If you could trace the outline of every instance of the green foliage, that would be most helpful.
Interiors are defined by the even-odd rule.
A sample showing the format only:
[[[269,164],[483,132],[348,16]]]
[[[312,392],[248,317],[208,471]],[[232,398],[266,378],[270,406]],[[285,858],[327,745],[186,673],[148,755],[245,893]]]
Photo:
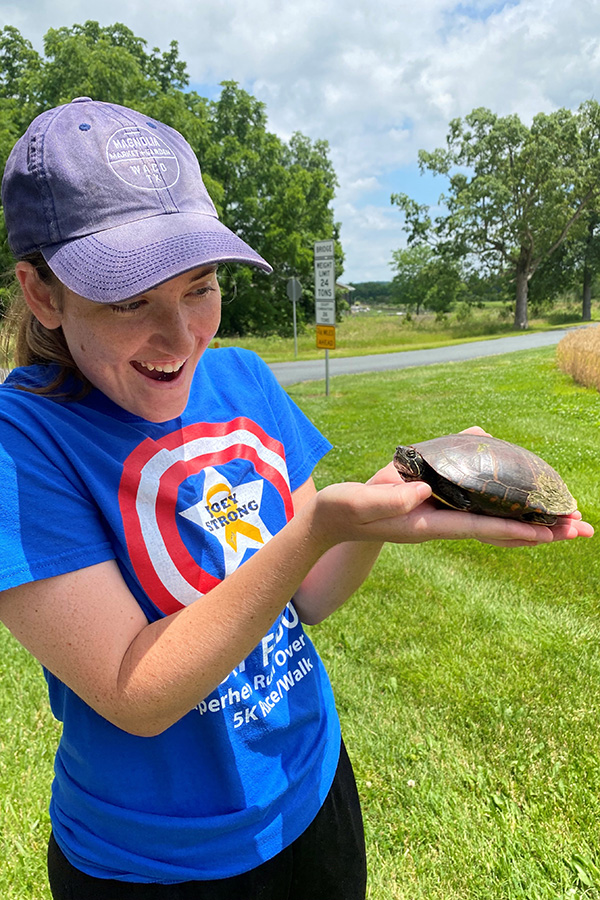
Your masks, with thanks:
[[[424,304],[428,288],[427,269],[433,262],[434,252],[428,245],[418,243],[393,252],[393,266],[396,270],[396,274],[392,282],[392,299],[395,303],[404,305],[410,310],[415,310],[418,315]]]
[[[292,329],[292,306],[286,295],[287,280],[295,275],[300,281],[304,289],[297,310],[300,327],[314,313],[313,264],[313,245],[316,240],[338,236],[330,205],[337,183],[335,173],[328,157],[328,144],[324,141],[313,141],[296,132],[287,145],[267,130],[265,106],[232,82],[225,82],[219,100],[211,105],[211,126],[212,146],[207,152],[205,164],[207,170],[223,188],[225,198],[220,211],[224,222],[266,257],[275,268],[269,279],[256,275],[251,282],[243,275],[233,274],[236,288],[235,302],[224,308],[222,331],[226,333],[244,333],[250,328],[264,334],[274,330],[283,333]],[[256,286],[263,283],[269,288],[264,290],[255,298]],[[342,256],[337,259],[337,269],[341,273]]]
[[[397,273],[392,282],[391,296],[395,303],[404,305],[408,310],[414,310],[418,314],[423,308],[442,315],[450,311],[459,297],[465,293],[464,285],[457,266],[449,260],[435,254],[431,247],[422,243],[416,243],[393,253],[393,265]]]
[[[198,156],[206,185],[223,221],[273,264],[274,274],[271,278],[248,267],[231,268],[223,274],[224,295],[232,301],[224,307],[222,332],[232,334],[255,330],[266,335],[276,331],[287,334],[292,329],[292,306],[286,295],[286,282],[293,274],[303,285],[302,301],[297,305],[300,326],[314,314],[313,267],[313,245],[316,240],[336,238],[337,272],[342,273],[343,255],[339,241],[339,226],[334,223],[331,205],[337,183],[326,142],[295,133],[287,143],[268,131],[265,105],[232,82],[224,82],[219,99],[212,102],[185,88],[188,83],[187,65],[179,58],[178,43],[172,40],[168,50],[149,49],[146,42],[121,23],[105,27],[92,20],[80,25],[50,29],[44,37],[44,57],[40,56],[14,26],[0,29],[0,162],[2,170],[14,142],[39,112],[82,96],[130,106],[169,124],[183,134]],[[0,264],[5,270],[11,264],[3,229],[0,238]]]
[[[500,272],[485,274],[475,269],[471,269],[464,277],[464,300],[471,305],[480,307],[486,303],[508,303],[513,299],[514,293],[510,278],[506,272]]]
[[[547,312],[552,306],[556,298],[564,295],[577,287],[580,275],[577,271],[577,263],[573,253],[577,252],[573,241],[567,240],[549,257],[542,262],[534,274],[529,284],[528,298],[530,311],[535,315],[541,312]]]
[[[350,297],[352,303],[357,302],[367,305],[386,305],[392,302],[391,287],[391,282],[387,281],[383,282],[373,282],[351,283],[354,290],[351,294]]]
[[[0,32],[0,95],[2,106],[2,130],[7,129],[14,141],[25,129],[28,123],[41,109],[38,98],[40,75],[42,60],[29,41],[25,39],[14,26],[5,26]],[[0,161],[3,170],[11,145],[6,145],[3,138],[1,148],[2,154]]]
[[[446,211],[432,220],[428,210],[401,194],[392,195],[392,200],[404,214],[410,243],[428,243],[440,256],[459,258],[472,257],[478,270],[495,273],[509,272],[513,280],[515,295],[515,327],[527,327],[528,285],[539,267],[555,254],[588,211],[595,210],[600,201],[600,105],[590,99],[575,112],[562,108],[550,114],[539,113],[528,129],[515,114],[501,118],[485,108],[475,109],[463,119],[454,119],[449,126],[446,147],[418,153],[420,168],[448,178],[449,190],[439,199]]]

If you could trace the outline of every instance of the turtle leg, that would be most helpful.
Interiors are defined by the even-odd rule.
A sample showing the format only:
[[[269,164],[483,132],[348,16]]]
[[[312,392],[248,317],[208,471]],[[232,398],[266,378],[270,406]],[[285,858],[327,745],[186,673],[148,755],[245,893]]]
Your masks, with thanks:
[[[467,511],[471,509],[473,505],[468,493],[458,486],[446,481],[439,483],[432,485],[433,494],[442,504],[458,510]]]
[[[553,515],[540,512],[533,511],[523,513],[520,517],[522,521],[541,524],[545,524],[549,526],[556,524],[557,517]]]

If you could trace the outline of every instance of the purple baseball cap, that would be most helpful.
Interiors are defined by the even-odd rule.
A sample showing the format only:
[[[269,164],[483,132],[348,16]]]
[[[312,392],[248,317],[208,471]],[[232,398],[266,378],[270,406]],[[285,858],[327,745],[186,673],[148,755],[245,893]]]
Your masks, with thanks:
[[[96,302],[112,303],[131,298],[191,269],[231,261],[251,264],[270,273],[273,267],[221,222],[203,182],[195,153],[182,136],[172,128],[128,108],[83,97],[40,114],[16,144],[8,158],[2,184],[2,199],[10,249],[18,259],[39,250],[58,279],[74,292]]]

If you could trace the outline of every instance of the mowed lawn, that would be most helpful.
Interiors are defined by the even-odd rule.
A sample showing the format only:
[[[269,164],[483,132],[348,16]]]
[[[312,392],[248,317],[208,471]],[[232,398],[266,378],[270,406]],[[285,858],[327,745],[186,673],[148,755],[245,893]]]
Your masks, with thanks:
[[[503,550],[468,542],[386,547],[368,582],[343,610],[310,632],[329,668],[364,807],[370,870],[369,897],[373,900],[496,900],[600,897],[600,772],[598,726],[600,722],[600,567],[597,538],[532,549]],[[600,395],[575,385],[554,366],[554,348],[458,364],[332,379],[328,398],[322,381],[292,387],[289,392],[336,446],[316,471],[318,486],[341,480],[363,480],[390,460],[396,445],[480,425],[496,436],[523,444],[541,455],[562,473],[587,520],[600,528]],[[59,732],[48,711],[43,678],[37,664],[0,629],[0,717],[0,896],[9,900],[48,898],[44,861],[53,752]]]
[[[387,546],[367,584],[347,605],[312,634],[329,667],[364,806],[370,863],[370,897],[374,900],[501,900],[600,896],[600,558],[598,538],[530,549],[504,550],[471,542],[439,542],[418,546]],[[600,395],[577,386],[555,368],[553,348],[471,362],[333,380],[329,399],[323,396],[322,384],[296,385],[290,392],[336,446],[317,471],[318,483],[363,479],[390,459],[396,445],[479,425],[499,437],[523,444],[543,456],[562,473],[587,520],[600,529]]]

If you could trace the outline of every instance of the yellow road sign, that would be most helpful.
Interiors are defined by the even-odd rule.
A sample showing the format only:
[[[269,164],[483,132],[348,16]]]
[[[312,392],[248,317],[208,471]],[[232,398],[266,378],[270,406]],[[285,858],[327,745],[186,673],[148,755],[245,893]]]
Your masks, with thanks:
[[[336,331],[335,326],[325,325],[316,325],[316,345],[317,349],[325,349],[330,350],[335,349],[336,344],[335,331]]]

